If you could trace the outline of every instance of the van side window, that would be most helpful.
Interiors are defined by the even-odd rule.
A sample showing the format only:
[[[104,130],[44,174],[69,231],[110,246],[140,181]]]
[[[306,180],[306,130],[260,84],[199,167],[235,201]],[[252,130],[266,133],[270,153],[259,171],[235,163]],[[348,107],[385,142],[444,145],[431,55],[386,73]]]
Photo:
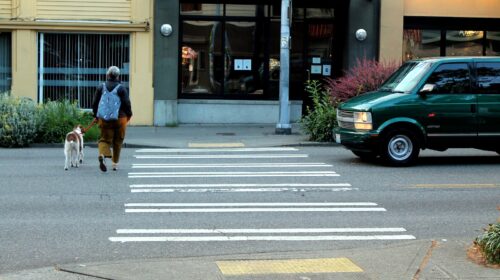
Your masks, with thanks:
[[[500,94],[500,63],[496,63],[490,62],[492,63],[477,63],[478,88],[478,93],[487,93]]]
[[[426,84],[434,84],[434,89],[431,93],[438,93],[442,94],[451,93],[470,93],[470,76],[468,64],[464,63],[450,63],[441,65],[435,70],[427,80]]]

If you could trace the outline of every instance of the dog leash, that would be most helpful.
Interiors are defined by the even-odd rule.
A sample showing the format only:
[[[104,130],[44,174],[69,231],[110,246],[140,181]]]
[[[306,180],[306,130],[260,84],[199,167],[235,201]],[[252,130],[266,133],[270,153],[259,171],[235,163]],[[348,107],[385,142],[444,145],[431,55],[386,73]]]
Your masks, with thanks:
[[[93,126],[97,123],[97,118],[94,118],[94,119],[88,127],[84,128],[82,132],[85,133]]]

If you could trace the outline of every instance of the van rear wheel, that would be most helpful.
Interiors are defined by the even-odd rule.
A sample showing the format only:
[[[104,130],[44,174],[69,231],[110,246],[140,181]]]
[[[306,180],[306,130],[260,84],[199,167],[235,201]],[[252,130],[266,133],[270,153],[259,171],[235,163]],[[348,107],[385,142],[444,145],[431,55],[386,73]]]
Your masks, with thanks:
[[[382,159],[388,164],[394,166],[408,166],[414,164],[419,155],[420,149],[420,144],[415,134],[411,130],[405,129],[396,129],[398,130],[393,130],[386,134],[382,141],[381,154]]]

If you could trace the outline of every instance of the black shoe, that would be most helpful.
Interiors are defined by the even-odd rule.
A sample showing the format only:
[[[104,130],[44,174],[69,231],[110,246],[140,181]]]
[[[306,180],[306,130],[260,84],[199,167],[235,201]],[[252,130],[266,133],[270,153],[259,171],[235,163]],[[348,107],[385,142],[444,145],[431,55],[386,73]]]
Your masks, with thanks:
[[[99,156],[98,158],[99,162],[99,167],[102,172],[107,172],[107,169],[105,163],[105,158],[103,156]]]

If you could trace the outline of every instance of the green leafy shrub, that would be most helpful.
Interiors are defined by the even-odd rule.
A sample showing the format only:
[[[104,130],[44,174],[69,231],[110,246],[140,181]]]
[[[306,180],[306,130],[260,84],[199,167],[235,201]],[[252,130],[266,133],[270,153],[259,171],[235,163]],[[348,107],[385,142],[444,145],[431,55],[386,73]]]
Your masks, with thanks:
[[[491,224],[487,230],[481,235],[477,237],[475,241],[479,246],[483,252],[485,256],[487,261],[491,264],[500,264],[500,222],[495,224]]]
[[[49,101],[41,106],[41,117],[42,121],[36,142],[39,143],[63,143],[66,134],[79,124],[86,128],[92,121],[93,119],[92,113],[85,112],[78,108],[76,103],[73,103],[68,100],[64,100],[62,101]],[[96,127],[94,127],[85,134],[85,140],[88,141],[97,139],[98,132]]]
[[[15,98],[11,97],[6,93],[0,93],[0,146],[5,147],[23,147],[27,146],[35,140],[39,126],[40,120],[38,107],[36,103],[30,99],[26,98]]]
[[[320,81],[315,80],[311,80],[306,82],[306,92],[308,92],[312,98],[313,108],[307,107],[306,110],[306,114],[300,121],[304,129],[309,136],[309,139],[313,141],[333,141],[333,135],[332,130],[336,122],[336,112],[329,91],[324,88]]]

